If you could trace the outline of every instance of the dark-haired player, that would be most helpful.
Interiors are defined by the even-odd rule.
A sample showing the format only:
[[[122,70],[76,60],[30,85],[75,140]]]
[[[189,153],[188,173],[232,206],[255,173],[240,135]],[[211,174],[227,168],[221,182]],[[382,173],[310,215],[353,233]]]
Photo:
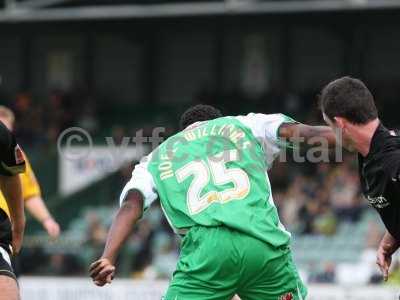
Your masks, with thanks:
[[[10,131],[6,128],[4,124],[0,122],[0,187],[8,206],[10,215],[7,215],[5,211],[0,207],[0,300],[19,300],[19,293],[16,279],[11,266],[10,255],[18,253],[21,248],[25,224],[25,219],[19,174],[25,171],[25,164],[22,152],[16,142],[14,137]]]
[[[306,289],[299,277],[289,249],[290,234],[280,222],[273,199],[267,171],[278,154],[287,145],[281,138],[301,137],[307,140],[316,136],[323,137],[335,144],[335,136],[328,126],[309,126],[298,123],[282,114],[249,114],[244,116],[222,117],[220,111],[210,106],[198,105],[185,112],[181,119],[181,131],[164,142],[134,169],[132,177],[123,190],[120,199],[121,207],[113,222],[102,258],[91,265],[90,272],[95,284],[101,286],[112,281],[115,270],[114,264],[118,251],[147,207],[158,198],[164,212],[175,232],[183,236],[180,258],[165,298],[167,300],[229,300],[236,294],[247,300],[305,299]]]
[[[378,211],[387,230],[380,244],[377,255],[377,262],[383,274],[384,279],[387,280],[392,254],[400,247],[400,137],[397,131],[387,129],[379,119],[373,96],[363,82],[357,79],[349,77],[343,77],[332,82],[323,88],[321,95],[321,109],[326,123],[331,126],[333,130],[342,132],[343,146],[349,150],[358,152],[360,179],[363,193],[371,205]]]

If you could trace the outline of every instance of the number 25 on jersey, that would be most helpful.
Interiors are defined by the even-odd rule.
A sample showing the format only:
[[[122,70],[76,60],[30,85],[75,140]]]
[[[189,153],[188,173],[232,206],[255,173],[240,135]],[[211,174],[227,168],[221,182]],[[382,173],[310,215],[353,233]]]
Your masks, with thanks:
[[[233,200],[240,200],[245,198],[248,194],[250,190],[250,183],[249,178],[246,172],[239,168],[227,168],[226,165],[227,162],[237,161],[239,158],[239,154],[238,150],[228,150],[202,160],[193,161],[185,165],[176,171],[176,175],[178,183],[185,181],[188,177],[193,176],[192,181],[189,186],[186,197],[187,205],[190,214],[194,215],[199,213],[214,203],[218,203],[223,204]],[[202,192],[206,186],[210,183],[210,179],[212,182],[212,186],[216,187],[231,183],[234,187],[229,187],[221,191],[212,190],[203,195]]]

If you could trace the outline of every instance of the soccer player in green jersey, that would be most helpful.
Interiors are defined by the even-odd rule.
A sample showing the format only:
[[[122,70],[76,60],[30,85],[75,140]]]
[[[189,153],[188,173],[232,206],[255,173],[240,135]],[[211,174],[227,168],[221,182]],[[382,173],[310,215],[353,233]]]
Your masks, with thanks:
[[[331,144],[335,144],[335,136],[328,126],[310,126],[298,123],[283,114],[250,114],[243,116],[223,117],[218,110],[210,106],[198,105],[185,112],[181,119],[182,131],[166,140],[135,167],[132,177],[123,190],[120,199],[121,207],[113,222],[102,258],[91,265],[90,272],[95,284],[101,286],[112,281],[115,271],[114,263],[119,250],[145,209],[158,198],[166,217],[176,233],[183,236],[179,261],[164,300],[230,300],[236,293],[243,300],[256,300],[305,299],[307,293],[292,260],[290,248],[290,234],[280,222],[274,202],[267,172],[273,161],[288,144],[284,139],[295,137],[309,141],[314,137],[323,137]]]

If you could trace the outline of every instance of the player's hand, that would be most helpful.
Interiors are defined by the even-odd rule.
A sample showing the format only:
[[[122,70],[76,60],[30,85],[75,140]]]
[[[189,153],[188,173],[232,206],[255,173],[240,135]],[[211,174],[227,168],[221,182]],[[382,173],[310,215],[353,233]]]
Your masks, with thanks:
[[[103,286],[108,283],[110,284],[114,278],[115,272],[115,267],[108,258],[101,258],[90,265],[89,273],[94,283],[98,286]]]
[[[376,262],[380,269],[382,273],[384,281],[386,281],[388,280],[389,270],[391,264],[392,258],[392,256],[385,251],[382,247],[379,247],[377,254],[377,262]]]
[[[56,240],[59,237],[60,233],[60,227],[58,223],[52,218],[51,217],[46,219],[42,222],[43,227],[46,231],[52,240]]]
[[[22,246],[24,233],[25,225],[25,220],[21,220],[17,223],[19,224],[13,224],[12,227],[12,249],[13,255],[17,255],[20,251]]]

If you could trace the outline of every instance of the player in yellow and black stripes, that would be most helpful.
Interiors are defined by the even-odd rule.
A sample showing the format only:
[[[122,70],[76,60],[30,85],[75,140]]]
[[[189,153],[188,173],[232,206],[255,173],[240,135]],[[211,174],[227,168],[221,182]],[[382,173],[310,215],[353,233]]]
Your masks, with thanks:
[[[7,212],[0,206],[0,300],[20,300],[17,282],[11,265],[10,258],[11,254],[17,254],[21,248],[25,224],[25,219],[23,202],[19,174],[25,172],[25,161],[21,150],[17,144],[14,137],[4,124],[0,122],[0,186],[7,208]]]

